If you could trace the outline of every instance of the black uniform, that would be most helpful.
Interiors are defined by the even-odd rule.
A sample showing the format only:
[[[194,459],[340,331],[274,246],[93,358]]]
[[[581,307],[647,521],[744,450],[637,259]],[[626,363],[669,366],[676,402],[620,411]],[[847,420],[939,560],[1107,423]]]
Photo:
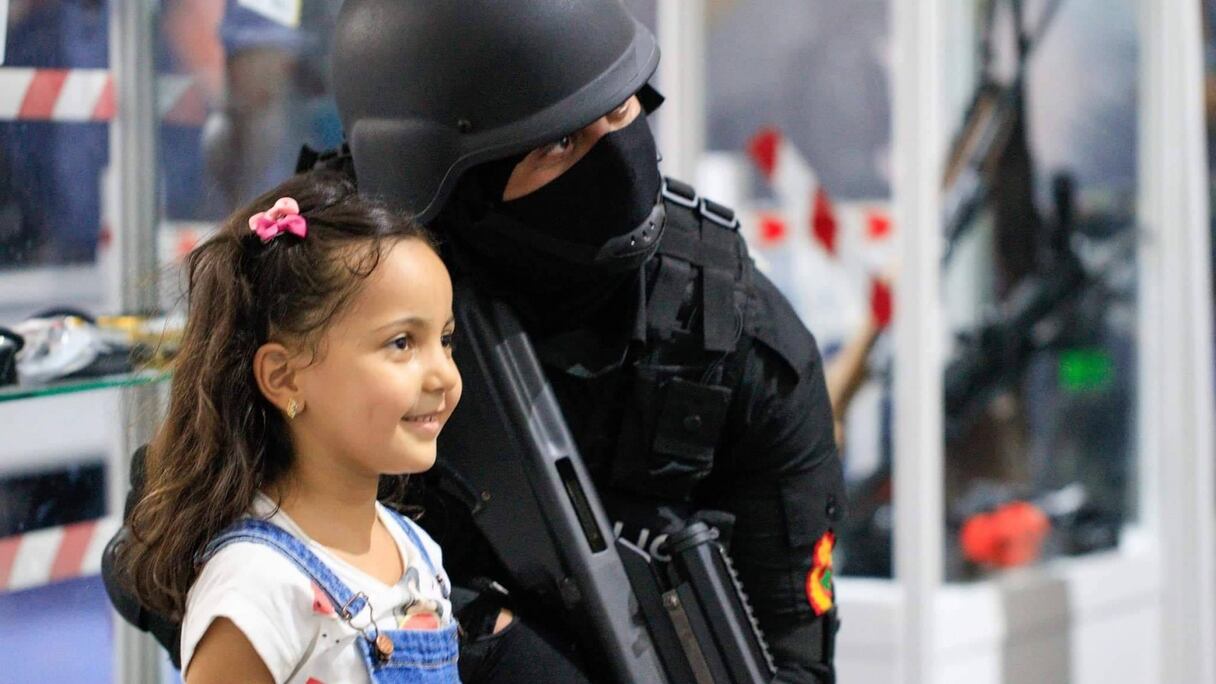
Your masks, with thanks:
[[[812,550],[843,516],[845,501],[821,359],[814,340],[772,282],[755,270],[729,209],[697,201],[690,187],[668,180],[665,200],[667,222],[656,254],[578,325],[554,327],[526,315],[536,301],[521,302],[524,324],[617,535],[662,558],[661,541],[696,514],[724,530],[730,552],[785,681],[830,682],[836,616],[823,602],[812,606],[807,586],[814,562]],[[437,510],[421,520],[445,547],[445,563],[457,581],[487,575],[506,583],[470,530],[453,531],[449,520]],[[447,255],[456,275],[512,301],[513,295],[481,269],[463,268],[459,254]]]

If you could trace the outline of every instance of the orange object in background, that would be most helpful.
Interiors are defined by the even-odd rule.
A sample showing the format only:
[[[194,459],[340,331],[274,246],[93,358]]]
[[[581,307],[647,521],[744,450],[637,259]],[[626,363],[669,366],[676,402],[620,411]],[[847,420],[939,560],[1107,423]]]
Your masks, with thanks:
[[[967,559],[978,564],[991,567],[1006,568],[1027,565],[1039,557],[1043,542],[1051,528],[1050,521],[1044,512],[1034,505],[1024,501],[1016,501],[1000,506],[994,511],[973,516],[964,523],[960,535],[960,544]]]

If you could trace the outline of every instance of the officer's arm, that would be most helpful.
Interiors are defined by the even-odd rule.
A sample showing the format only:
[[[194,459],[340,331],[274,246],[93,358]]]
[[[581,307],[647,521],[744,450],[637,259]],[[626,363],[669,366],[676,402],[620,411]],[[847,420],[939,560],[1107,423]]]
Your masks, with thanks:
[[[142,631],[150,632],[162,646],[166,648],[175,667],[180,667],[180,625],[167,617],[144,609],[127,589],[118,572],[113,559],[117,548],[128,532],[124,526],[107,545],[102,555],[101,572],[107,593],[117,612],[128,622]],[[143,490],[144,457],[147,447],[142,447],[133,454],[130,481],[131,486],[124,508],[124,521]]]
[[[730,552],[779,668],[780,682],[834,682],[833,649],[837,620],[833,601],[830,557],[831,531],[844,512],[842,472],[835,448],[830,402],[826,390],[821,359],[813,341],[787,307],[779,306],[780,328],[770,335],[783,350],[755,339],[738,384],[727,448],[704,490],[709,495],[704,504],[724,509],[736,515]]]

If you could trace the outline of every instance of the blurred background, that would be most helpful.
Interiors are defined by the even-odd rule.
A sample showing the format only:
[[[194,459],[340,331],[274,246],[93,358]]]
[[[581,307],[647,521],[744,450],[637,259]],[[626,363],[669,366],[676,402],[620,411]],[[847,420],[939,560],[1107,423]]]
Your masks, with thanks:
[[[668,175],[694,182],[702,194],[739,210],[753,257],[792,302],[823,350],[851,501],[835,561],[842,618],[837,658],[842,682],[1216,682],[1213,540],[1211,166],[1216,160],[1208,129],[1216,116],[1216,0],[625,0],[664,47],[657,85],[669,99],[652,119]],[[97,574],[100,548],[118,526],[130,448],[146,439],[183,309],[174,265],[226,212],[292,173],[301,144],[325,150],[343,142],[327,72],[329,37],[339,0],[157,0],[0,0],[0,682],[178,681],[157,650],[114,617]]]

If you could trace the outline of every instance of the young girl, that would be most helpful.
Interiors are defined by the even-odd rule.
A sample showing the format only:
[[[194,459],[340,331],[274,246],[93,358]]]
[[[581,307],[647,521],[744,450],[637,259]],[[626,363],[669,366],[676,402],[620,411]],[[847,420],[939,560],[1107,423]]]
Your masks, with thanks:
[[[428,470],[436,457],[436,438],[461,397],[461,379],[451,358],[452,292],[449,276],[422,229],[406,218],[356,195],[352,184],[340,176],[314,173],[295,177],[234,214],[218,233],[188,255],[189,316],[173,379],[168,416],[149,448],[145,492],[128,519],[132,537],[118,555],[137,597],[147,606],[182,619],[181,663],[186,682],[456,682],[457,640],[439,548],[420,528],[376,499],[400,502],[406,474]]]

